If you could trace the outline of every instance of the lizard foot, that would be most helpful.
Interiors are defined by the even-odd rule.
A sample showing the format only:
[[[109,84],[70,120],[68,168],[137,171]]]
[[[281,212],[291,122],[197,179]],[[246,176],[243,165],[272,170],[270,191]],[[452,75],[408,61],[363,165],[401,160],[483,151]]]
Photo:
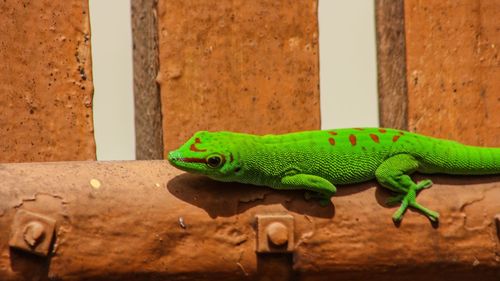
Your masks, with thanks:
[[[402,200],[408,195],[404,194],[398,194],[400,195],[393,196],[388,198],[385,203],[388,205],[394,205],[402,202]],[[430,188],[432,185],[433,184],[431,180],[427,179],[421,181],[416,184],[415,191],[416,192],[421,191],[419,190]]]
[[[404,214],[408,207],[411,207],[421,212],[429,218],[433,222],[437,222],[439,218],[439,213],[428,209],[416,202],[416,195],[419,190],[430,187],[433,183],[429,180],[424,180],[415,185],[411,186],[406,194],[393,197],[389,201],[393,202],[397,199],[401,200],[401,205],[399,209],[393,214],[392,218],[395,223],[399,223],[402,219]]]
[[[431,187],[433,183],[431,180],[427,179],[420,181],[416,184],[416,190],[417,192],[423,189],[426,189]]]

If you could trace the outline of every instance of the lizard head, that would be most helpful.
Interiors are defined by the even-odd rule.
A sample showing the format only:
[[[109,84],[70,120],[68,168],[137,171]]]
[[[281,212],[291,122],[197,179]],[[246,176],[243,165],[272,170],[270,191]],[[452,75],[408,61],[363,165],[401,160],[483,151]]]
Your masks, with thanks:
[[[232,151],[234,146],[234,135],[227,132],[213,132],[201,131],[196,133],[185,143],[176,150],[169,152],[168,157],[169,162],[178,169],[193,173],[202,174],[221,181],[229,181],[241,171],[241,167],[238,163],[237,155]]]

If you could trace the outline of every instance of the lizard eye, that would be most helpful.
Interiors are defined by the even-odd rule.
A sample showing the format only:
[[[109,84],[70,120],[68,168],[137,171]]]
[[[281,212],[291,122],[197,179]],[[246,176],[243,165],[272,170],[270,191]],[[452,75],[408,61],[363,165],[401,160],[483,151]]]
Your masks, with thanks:
[[[213,156],[209,156],[206,160],[207,165],[212,168],[217,168],[223,164],[223,160],[221,156],[215,155],[211,155]]]

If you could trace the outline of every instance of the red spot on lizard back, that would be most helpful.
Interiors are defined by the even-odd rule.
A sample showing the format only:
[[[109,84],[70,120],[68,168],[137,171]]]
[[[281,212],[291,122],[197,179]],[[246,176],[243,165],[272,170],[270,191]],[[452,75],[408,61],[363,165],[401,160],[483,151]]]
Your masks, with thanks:
[[[352,133],[349,137],[349,140],[353,147],[354,145],[355,147],[357,140],[357,139],[355,135],[353,134]]]
[[[328,133],[335,136],[336,135],[338,135],[338,133],[333,131],[332,131],[328,132]]]
[[[370,134],[369,136],[370,136],[372,140],[376,143],[379,143],[379,137],[378,136],[374,134]]]
[[[362,128],[354,128],[352,129],[362,131],[364,129]]]
[[[331,145],[335,145],[336,143],[334,139],[335,138],[329,138],[329,142]]]
[[[392,141],[394,142],[399,141],[397,140],[401,137],[398,135],[397,135],[393,137]]]
[[[401,136],[404,135],[404,132],[400,131],[399,132],[399,133]]]
[[[387,132],[386,129],[380,128],[377,130],[381,133],[386,133]]]

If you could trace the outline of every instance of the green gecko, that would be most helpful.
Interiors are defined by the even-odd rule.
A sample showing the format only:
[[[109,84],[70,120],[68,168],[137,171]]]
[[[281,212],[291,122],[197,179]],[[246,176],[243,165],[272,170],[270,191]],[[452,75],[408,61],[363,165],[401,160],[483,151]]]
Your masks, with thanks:
[[[219,181],[244,183],[267,186],[280,190],[303,189],[313,192],[323,198],[323,203],[336,193],[336,184],[351,184],[367,181],[375,178],[384,187],[399,194],[388,200],[389,203],[402,203],[392,218],[396,223],[401,221],[407,208],[411,207],[423,213],[432,221],[437,221],[440,215],[416,202],[417,192],[433,185],[430,179],[414,182],[409,175],[414,172],[427,173],[440,173],[462,175],[475,175],[500,174],[500,148],[488,148],[469,146],[457,142],[429,137],[422,135],[394,129],[370,128],[353,128],[321,131],[308,131],[277,135],[267,135],[261,136],[229,132],[198,132],[178,149],[168,154],[168,159],[173,166],[188,172],[202,174]]]

